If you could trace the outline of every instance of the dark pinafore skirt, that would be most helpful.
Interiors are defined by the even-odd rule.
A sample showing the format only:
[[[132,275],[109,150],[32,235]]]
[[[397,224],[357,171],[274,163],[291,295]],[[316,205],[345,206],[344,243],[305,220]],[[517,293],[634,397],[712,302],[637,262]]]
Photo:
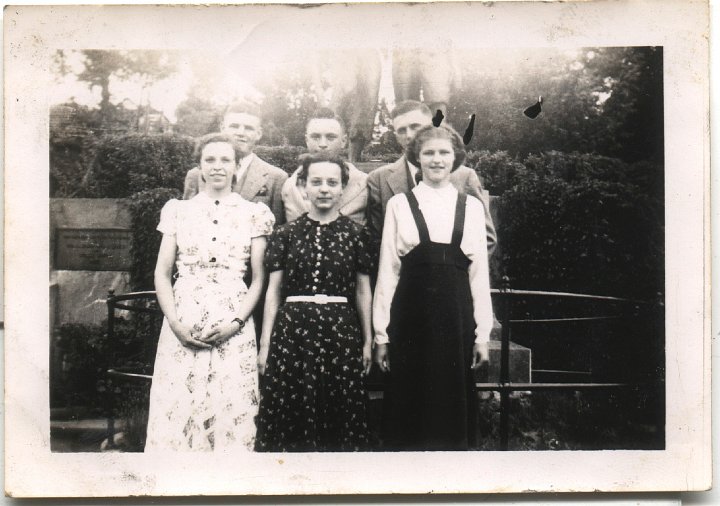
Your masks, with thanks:
[[[420,238],[419,245],[402,258],[399,282],[392,302],[390,322],[388,327],[390,368],[389,383],[384,402],[384,446],[386,450],[410,451],[433,450],[467,450],[473,446],[476,408],[471,367],[475,325],[468,273],[470,261],[460,248],[464,230],[466,195],[458,194],[451,244],[431,243],[426,223],[414,195],[408,191],[407,196]]]

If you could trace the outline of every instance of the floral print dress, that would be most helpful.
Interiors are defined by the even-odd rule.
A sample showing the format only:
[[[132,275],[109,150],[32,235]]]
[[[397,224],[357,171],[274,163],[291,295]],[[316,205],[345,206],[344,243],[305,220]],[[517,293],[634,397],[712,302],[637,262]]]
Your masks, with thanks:
[[[151,389],[149,418],[145,451],[170,450],[203,451],[222,450],[253,451],[256,430],[254,420],[258,408],[257,353],[253,320],[249,320],[241,332],[207,350],[197,350],[182,346],[165,319],[160,333]],[[229,321],[238,316],[239,305],[247,292],[243,277],[249,261],[252,238],[271,234],[274,216],[264,204],[248,202],[234,193],[216,200],[201,192],[189,201],[170,200],[162,209],[158,231],[177,237],[177,279],[173,288],[178,319],[201,332],[209,326]]]
[[[269,272],[284,270],[284,296],[291,296],[319,294],[348,297],[348,303],[285,302],[278,310],[271,339],[265,373],[261,381],[261,401],[258,422],[257,450],[262,451],[355,451],[367,448],[366,398],[362,382],[362,335],[354,300],[357,272],[370,273],[373,259],[366,230],[343,215],[329,224],[321,224],[304,214],[292,222],[278,228],[271,237],[266,254],[266,266]]]

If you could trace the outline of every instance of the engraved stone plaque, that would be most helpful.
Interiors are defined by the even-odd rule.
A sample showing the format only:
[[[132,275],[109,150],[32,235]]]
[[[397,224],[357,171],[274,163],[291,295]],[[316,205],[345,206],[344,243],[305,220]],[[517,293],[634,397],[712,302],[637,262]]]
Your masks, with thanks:
[[[119,271],[128,271],[131,267],[131,231],[126,229],[103,229],[57,228],[57,235],[55,257],[55,268],[59,270]]]

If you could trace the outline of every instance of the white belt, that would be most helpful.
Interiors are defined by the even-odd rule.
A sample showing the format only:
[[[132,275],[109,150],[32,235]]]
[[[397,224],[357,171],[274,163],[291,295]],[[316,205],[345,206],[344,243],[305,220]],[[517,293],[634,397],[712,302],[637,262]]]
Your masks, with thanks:
[[[322,294],[298,296],[290,296],[286,298],[286,302],[308,302],[317,304],[338,303],[347,303],[348,301],[347,297],[337,296],[330,296]]]

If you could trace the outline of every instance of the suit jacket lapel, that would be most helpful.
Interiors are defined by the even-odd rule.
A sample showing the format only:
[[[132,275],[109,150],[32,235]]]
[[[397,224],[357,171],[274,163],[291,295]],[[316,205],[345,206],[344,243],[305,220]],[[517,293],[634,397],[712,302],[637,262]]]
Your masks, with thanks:
[[[386,180],[393,194],[405,193],[409,190],[407,170],[408,170],[405,156],[402,156],[399,160],[394,163]]]
[[[257,194],[265,183],[267,178],[267,172],[256,156],[255,157],[248,167],[244,182],[240,189],[240,195],[247,200],[253,199]]]

